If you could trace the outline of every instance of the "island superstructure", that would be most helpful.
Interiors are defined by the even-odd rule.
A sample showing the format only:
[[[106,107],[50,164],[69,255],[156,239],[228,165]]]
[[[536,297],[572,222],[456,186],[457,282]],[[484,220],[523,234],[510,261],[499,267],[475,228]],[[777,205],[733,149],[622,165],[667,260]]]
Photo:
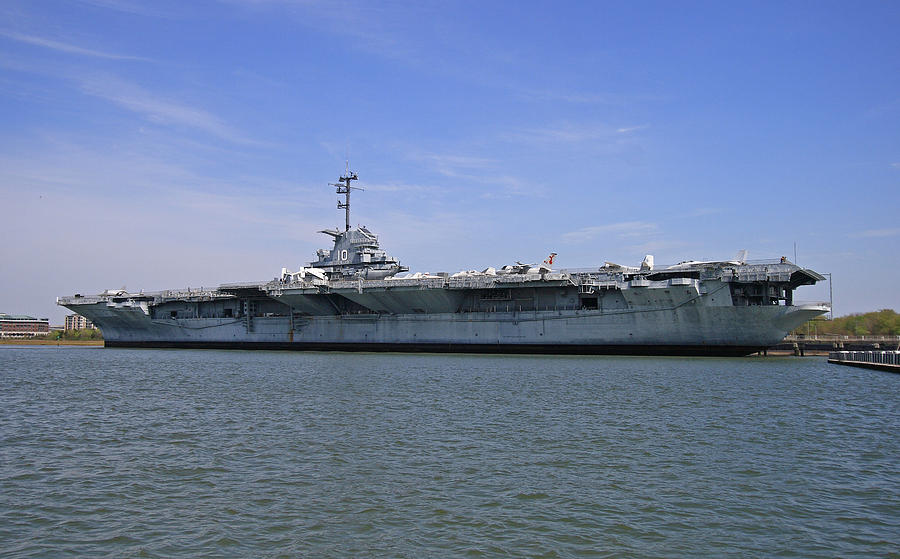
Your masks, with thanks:
[[[213,289],[189,289],[144,293],[108,290],[98,295],[58,297],[57,303],[93,321],[102,330],[106,347],[169,347],[314,350],[693,355],[748,355],[778,343],[791,330],[830,309],[826,303],[795,304],[794,290],[824,280],[823,276],[783,259],[748,262],[744,255],[730,261],[686,261],[673,266],[657,267],[648,255],[638,267],[607,263],[591,269],[552,270],[554,253],[540,265],[516,264],[448,274],[413,273],[380,248],[377,236],[364,226],[350,227],[350,194],[358,175],[348,169],[334,186],[346,199],[337,206],[346,211],[345,230],[321,230],[333,240],[333,248],[317,250],[317,260],[294,272],[285,268],[271,281],[222,285]]]

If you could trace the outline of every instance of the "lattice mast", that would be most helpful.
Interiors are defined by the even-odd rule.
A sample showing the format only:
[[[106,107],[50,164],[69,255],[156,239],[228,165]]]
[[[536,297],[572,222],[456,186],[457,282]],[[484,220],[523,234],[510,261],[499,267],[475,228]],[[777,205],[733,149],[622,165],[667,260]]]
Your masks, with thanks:
[[[328,183],[336,188],[336,194],[345,194],[345,202],[337,201],[337,209],[345,209],[345,231],[349,231],[350,227],[350,198],[351,190],[364,190],[363,188],[351,186],[351,181],[359,180],[356,172],[351,171],[349,167],[349,160],[347,160],[345,173],[339,179],[339,183]]]

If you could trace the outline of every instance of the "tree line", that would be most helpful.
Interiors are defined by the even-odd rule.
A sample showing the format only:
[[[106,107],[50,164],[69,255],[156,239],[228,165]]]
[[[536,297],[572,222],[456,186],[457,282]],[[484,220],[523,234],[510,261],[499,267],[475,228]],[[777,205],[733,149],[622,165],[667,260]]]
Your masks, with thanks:
[[[103,340],[102,332],[98,329],[80,329],[78,330],[70,330],[66,331],[60,330],[56,331],[52,331],[43,336],[36,336],[35,339],[60,340]]]
[[[850,336],[879,335],[900,335],[900,314],[891,309],[883,309],[878,311],[861,314],[851,314],[830,320],[816,319],[796,329],[793,334],[805,334],[809,333],[843,335]]]

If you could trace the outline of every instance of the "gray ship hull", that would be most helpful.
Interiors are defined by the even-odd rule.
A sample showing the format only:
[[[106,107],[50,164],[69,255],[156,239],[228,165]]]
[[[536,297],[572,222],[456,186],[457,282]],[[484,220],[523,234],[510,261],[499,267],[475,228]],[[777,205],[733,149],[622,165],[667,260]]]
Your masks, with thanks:
[[[111,307],[103,302],[86,305],[68,305],[71,309],[101,325],[106,345],[110,347],[265,349],[329,351],[365,351],[590,354],[702,355],[748,355],[780,342],[789,331],[825,311],[821,305],[797,306],[713,306],[693,305],[672,309],[605,312],[598,310],[546,310],[395,315],[379,314],[253,317],[250,328],[246,319],[202,318],[153,319],[139,307]]]

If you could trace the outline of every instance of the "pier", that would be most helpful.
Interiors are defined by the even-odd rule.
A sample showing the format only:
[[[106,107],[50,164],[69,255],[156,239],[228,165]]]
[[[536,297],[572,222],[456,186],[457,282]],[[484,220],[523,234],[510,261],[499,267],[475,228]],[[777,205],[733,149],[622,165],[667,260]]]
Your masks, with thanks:
[[[867,351],[900,350],[900,336],[882,335],[850,336],[826,334],[819,335],[789,335],[780,343],[770,348],[769,351],[784,352],[791,352],[796,355],[803,356],[807,354],[822,355],[832,352],[841,351]]]
[[[900,373],[900,351],[839,351],[835,352],[830,352],[828,358],[828,363],[843,365],[867,368]]]

